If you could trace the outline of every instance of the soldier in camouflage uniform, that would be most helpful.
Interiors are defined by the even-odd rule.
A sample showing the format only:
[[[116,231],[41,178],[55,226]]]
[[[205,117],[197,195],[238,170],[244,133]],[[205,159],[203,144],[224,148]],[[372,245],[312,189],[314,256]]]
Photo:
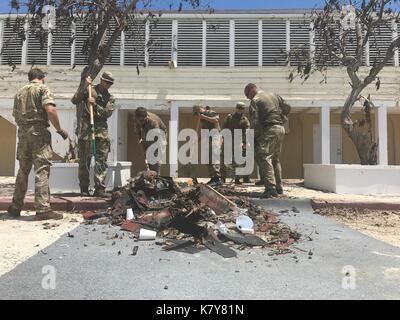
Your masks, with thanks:
[[[288,106],[284,100],[276,94],[264,92],[258,89],[256,85],[252,84],[248,84],[245,89],[245,94],[247,98],[251,100],[250,111],[251,128],[255,130],[255,160],[259,167],[261,179],[264,183],[265,187],[264,197],[268,198],[277,196],[283,193],[282,184],[282,172],[279,158],[285,133],[283,125],[285,116],[282,113],[283,106]]]
[[[214,186],[223,185],[223,180],[221,179],[220,168],[220,162],[221,140],[219,133],[217,134],[219,135],[210,137],[208,143],[209,152],[208,163],[208,169],[209,175],[211,179],[207,184]],[[215,129],[219,132],[220,130],[219,117],[218,113],[210,109],[210,107],[194,106],[194,113],[198,116],[198,120],[200,124],[200,128],[203,130],[211,130]],[[213,158],[213,153],[215,157],[217,155],[215,163],[212,162]]]
[[[148,132],[155,129],[158,129],[164,132],[166,139],[167,131],[167,127],[160,118],[160,117],[153,113],[149,112],[143,107],[138,107],[135,113],[136,119],[136,124],[135,124],[138,137],[138,141],[142,146],[146,155],[147,150],[155,141],[146,141],[146,137]],[[146,164],[149,170],[157,172],[158,175],[160,175],[161,166],[161,162],[157,161],[156,163],[149,163],[147,158],[146,160]],[[161,143],[162,149],[162,153],[165,154],[166,150],[165,151],[166,142],[165,138]],[[154,156],[158,157],[158,151],[156,151]]]
[[[110,72],[104,72],[100,79],[100,83],[92,88],[92,99],[89,98],[88,88],[82,92],[77,92],[71,100],[77,107],[84,108],[78,131],[79,172],[79,178],[81,193],[82,196],[89,196],[89,173],[92,154],[91,136],[92,132],[90,121],[90,114],[88,106],[89,103],[93,105],[95,133],[95,142],[96,148],[94,174],[95,191],[93,195],[97,197],[106,197],[110,196],[105,191],[105,179],[108,167],[107,162],[108,155],[110,151],[110,138],[108,132],[108,128],[107,119],[111,117],[115,107],[115,99],[108,91],[114,82],[114,78]],[[86,79],[86,88],[93,83],[89,75]]]
[[[30,83],[21,88],[17,93],[14,99],[13,115],[18,127],[18,138],[17,157],[20,167],[17,175],[15,189],[13,199],[13,203],[8,209],[8,214],[12,217],[19,217],[24,204],[24,199],[26,194],[29,174],[33,165],[35,173],[35,205],[36,213],[35,220],[62,219],[63,215],[52,211],[50,205],[50,198],[49,181],[51,161],[53,155],[51,143],[51,134],[48,129],[50,121],[54,127],[64,140],[68,138],[68,133],[61,129],[55,103],[54,96],[48,87],[44,85],[45,79],[45,75],[42,70],[35,68],[29,71],[28,78]]]
[[[232,135],[232,162],[233,166],[231,165],[224,164],[222,168],[224,178],[231,177],[233,176],[233,171],[239,166],[235,163],[234,156],[234,148],[235,144],[240,143],[242,147],[242,156],[244,157],[246,154],[246,130],[250,128],[250,123],[247,117],[243,114],[245,110],[245,103],[239,102],[236,106],[236,111],[225,118],[222,128],[230,130]],[[242,141],[234,141],[234,130],[242,130]],[[244,176],[242,180],[246,183],[250,182],[249,176]],[[235,184],[241,184],[239,176],[235,176]],[[221,149],[224,150],[224,145]]]

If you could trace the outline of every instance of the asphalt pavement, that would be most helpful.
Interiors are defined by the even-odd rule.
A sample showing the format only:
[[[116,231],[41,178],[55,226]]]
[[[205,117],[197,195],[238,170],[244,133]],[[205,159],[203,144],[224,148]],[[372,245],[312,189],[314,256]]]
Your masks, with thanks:
[[[225,259],[207,250],[191,254],[163,250],[153,242],[135,242],[131,234],[107,225],[82,225],[0,278],[0,299],[183,299],[204,300],[225,299],[232,300],[251,299],[400,299],[400,249],[369,237],[327,218],[314,214],[308,200],[260,200],[256,202],[278,212],[288,208],[289,212],[279,214],[282,220],[302,234],[301,240],[292,247],[293,252],[285,255],[269,255],[270,251],[266,249],[246,249],[238,252],[238,258]],[[131,254],[135,246],[139,246],[136,256]]]

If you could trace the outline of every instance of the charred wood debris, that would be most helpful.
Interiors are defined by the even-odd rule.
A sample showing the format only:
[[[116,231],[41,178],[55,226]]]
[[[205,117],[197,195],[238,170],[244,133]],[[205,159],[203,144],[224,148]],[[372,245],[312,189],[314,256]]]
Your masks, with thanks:
[[[237,250],[244,250],[248,248],[271,248],[269,255],[291,253],[290,246],[300,239],[301,235],[280,221],[278,215],[251,202],[247,196],[234,195],[234,187],[224,186],[213,188],[204,184],[192,185],[186,183],[178,185],[170,178],[157,176],[155,172],[146,171],[140,173],[125,186],[119,190],[114,192],[108,209],[84,213],[85,224],[107,224],[121,227],[123,231],[132,232],[137,239],[141,240],[141,229],[155,231],[163,240],[155,243],[162,245],[164,250],[175,250],[188,253],[194,253],[207,248],[225,258],[237,257],[237,253],[233,248]],[[253,224],[249,229],[240,231],[237,218],[244,217]],[[127,212],[130,208],[133,212],[133,219],[127,220]]]

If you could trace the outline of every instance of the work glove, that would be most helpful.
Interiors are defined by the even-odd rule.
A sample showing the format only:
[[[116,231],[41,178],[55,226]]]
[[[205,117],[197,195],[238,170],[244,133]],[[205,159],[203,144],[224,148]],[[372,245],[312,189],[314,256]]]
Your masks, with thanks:
[[[64,130],[62,129],[56,132],[65,140],[69,137],[68,133]]]

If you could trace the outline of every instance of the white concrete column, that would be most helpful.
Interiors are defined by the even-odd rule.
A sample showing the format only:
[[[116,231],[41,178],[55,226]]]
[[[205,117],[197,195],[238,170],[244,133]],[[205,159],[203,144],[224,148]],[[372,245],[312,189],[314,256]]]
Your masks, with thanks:
[[[204,20],[202,22],[202,67],[206,67],[206,63],[207,47],[207,22],[208,21]]]
[[[4,20],[2,19],[0,19],[0,53],[2,52],[3,45],[4,31]],[[0,54],[0,66],[2,63],[2,55]]]
[[[287,19],[286,22],[286,49],[287,53],[289,53],[291,49],[291,38],[290,40],[291,33],[290,31],[291,23],[290,19]]]
[[[148,21],[146,21],[145,28],[145,66],[149,66],[149,46],[148,46],[150,39],[150,22]]]
[[[261,67],[263,66],[263,24],[262,19],[259,19],[258,22],[258,66]]]
[[[72,68],[75,64],[75,60],[76,44],[76,37],[75,39],[76,33],[76,23],[72,22],[71,27],[71,36],[73,40],[71,44],[71,66]]]
[[[229,48],[230,64],[229,62],[230,67],[234,67],[235,65],[235,20],[230,20],[229,39]]]
[[[395,20],[393,20],[392,23],[392,41],[396,40],[398,37],[398,26]],[[397,47],[396,46],[394,56],[393,58],[394,62],[394,66],[397,67],[399,66],[399,48]]]
[[[178,66],[178,20],[173,20],[172,23],[172,35],[171,54],[171,59],[172,61],[176,61],[176,62]]]
[[[322,106],[320,112],[320,123],[321,133],[320,131],[321,137],[321,164],[330,164],[330,107],[326,106]]]
[[[376,115],[375,123],[376,127],[376,131],[378,146],[378,165],[388,165],[388,136],[387,113],[387,106],[382,105],[376,109]]]
[[[29,28],[29,23],[26,21],[24,25],[25,39],[23,42],[22,47],[22,54],[21,65],[23,65],[23,66],[27,65],[28,47]]]
[[[110,120],[111,124],[109,127],[110,127],[111,139],[111,153],[109,159],[112,163],[113,162],[120,160],[119,158],[118,160],[119,143],[118,139],[119,119],[119,110],[115,109]]]
[[[310,24],[310,57],[311,61],[314,61],[315,59],[316,46],[315,43],[315,35],[314,24],[312,21]]]
[[[124,66],[125,64],[125,31],[122,31],[121,34],[120,51],[120,66]]]
[[[179,128],[179,106],[176,101],[172,101],[171,104],[170,114],[169,133],[169,153],[170,175],[171,177],[176,178],[178,177],[178,160],[179,146],[178,142]]]
[[[370,65],[370,44],[369,40],[368,40],[365,46],[365,65],[369,67]]]
[[[48,35],[47,52],[47,66],[50,66],[52,63],[52,54],[53,36],[52,29],[49,29],[48,31]]]

